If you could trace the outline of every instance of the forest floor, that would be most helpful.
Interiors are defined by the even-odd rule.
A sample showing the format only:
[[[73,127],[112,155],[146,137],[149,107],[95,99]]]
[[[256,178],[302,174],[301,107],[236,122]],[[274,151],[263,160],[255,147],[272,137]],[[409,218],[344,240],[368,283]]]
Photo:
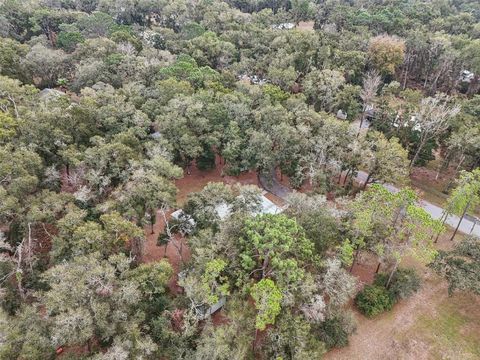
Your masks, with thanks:
[[[209,182],[221,182],[232,185],[237,184],[247,185],[247,184],[260,186],[258,180],[256,171],[248,171],[243,173],[238,176],[229,176],[224,174],[224,165],[218,155],[216,159],[214,168],[207,170],[200,170],[193,164],[190,169],[190,174],[185,173],[183,178],[176,181],[175,184],[178,190],[177,197],[177,203],[180,207],[186,201],[188,194],[202,190]]]
[[[393,310],[373,318],[367,318],[354,309],[358,325],[356,333],[350,337],[350,341],[347,347],[332,350],[324,357],[328,360],[353,360],[357,359],[380,360],[386,359],[397,360],[449,359],[453,360],[462,359],[480,359],[480,297],[460,292],[449,297],[447,289],[447,283],[423,265],[412,259],[405,259],[403,266],[415,267],[422,278],[422,288],[409,299],[403,300],[394,306]],[[362,281],[369,283],[373,280],[374,263],[362,262],[360,270],[356,267],[353,272]],[[447,240],[451,233],[447,233],[439,240],[439,247],[445,249],[451,247],[452,243]]]

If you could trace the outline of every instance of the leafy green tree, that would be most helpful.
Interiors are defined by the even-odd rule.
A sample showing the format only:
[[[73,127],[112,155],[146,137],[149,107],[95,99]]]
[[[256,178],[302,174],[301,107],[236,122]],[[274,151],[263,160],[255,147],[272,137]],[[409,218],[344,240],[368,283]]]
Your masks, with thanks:
[[[105,257],[119,252],[126,248],[127,244],[134,238],[144,238],[143,230],[131,222],[122,218],[119,214],[115,213],[105,214],[100,216],[100,220],[101,224],[91,221],[85,223],[76,228],[72,235],[71,239],[66,240],[67,243],[72,241],[72,256],[85,255],[96,252],[100,253]]]
[[[53,50],[48,48],[41,44],[35,44],[26,55],[22,62],[34,82],[38,83],[42,87],[54,87],[56,84],[58,79],[65,77],[66,68],[67,66],[68,56],[61,50]]]
[[[344,111],[347,115],[347,119],[351,121],[357,118],[358,114],[360,114],[362,109],[360,102],[361,91],[359,86],[348,84],[346,84],[340,92],[336,95],[335,104],[335,108]]]
[[[306,21],[312,18],[314,14],[315,10],[315,8],[314,3],[308,0],[294,0],[291,4],[292,8],[291,11],[295,20],[297,24],[301,21]]]
[[[289,205],[285,212],[286,215],[295,218],[297,222],[305,231],[306,237],[313,242],[317,253],[323,255],[330,249],[339,243],[342,237],[341,230],[341,226],[337,220],[326,210],[326,199],[322,196],[310,196],[300,193],[291,193],[287,200]]]
[[[192,161],[199,158],[203,153],[205,147],[210,147],[218,143],[218,134],[213,132],[212,125],[204,115],[205,105],[201,102],[193,98],[183,96],[171,100],[168,104],[168,108],[157,120],[159,129],[169,140],[174,149],[175,156],[177,160],[182,166],[187,168],[187,174],[190,170],[189,167]]]
[[[70,52],[74,51],[77,45],[78,44],[84,41],[84,37],[83,36],[80,32],[76,31],[62,31],[58,34],[57,41],[57,46],[68,52]]]
[[[76,24],[86,38],[100,38],[104,37],[109,34],[114,27],[115,23],[114,19],[110,15],[100,11],[94,11],[90,14],[86,14],[82,16],[77,20]],[[95,4],[96,0],[90,2]]]
[[[452,250],[448,251],[440,250],[434,260],[429,266],[434,269],[437,273],[448,281],[449,285],[448,291],[450,295],[455,291],[470,291],[476,294],[480,294],[480,239],[471,236],[456,244]]]
[[[279,316],[274,327],[269,332],[266,339],[266,344],[262,344],[262,348],[270,358],[295,359],[306,359],[321,358],[326,351],[324,343],[317,338],[315,328],[303,318],[289,313],[286,313]]]
[[[301,282],[305,274],[305,265],[312,261],[314,254],[314,244],[305,237],[304,231],[296,221],[284,215],[277,215],[265,214],[245,219],[244,227],[238,240],[238,245],[240,252],[241,270],[244,275],[239,274],[240,279],[246,275],[261,279],[268,278],[274,278],[280,287],[288,287],[289,284]]]
[[[311,104],[315,104],[316,109],[328,111],[332,110],[336,96],[345,82],[343,75],[339,71],[326,69],[324,70],[312,70],[306,77],[304,81],[304,91]]]
[[[207,82],[219,81],[220,77],[218,72],[207,66],[199,67],[195,60],[188,56],[180,56],[175,63],[160,70],[159,73],[160,79],[164,79],[172,77],[176,78],[178,80],[184,80],[190,82],[190,84],[196,88],[204,87]]]
[[[0,144],[4,144],[10,140],[15,136],[18,125],[17,121],[13,118],[7,114],[2,112],[1,114],[0,112]]]
[[[232,297],[227,304],[225,311],[230,320],[226,323],[218,325],[207,323],[199,337],[195,351],[195,358],[202,360],[219,360],[228,358],[230,359],[239,360],[247,358],[252,353],[252,339],[251,331],[255,323],[255,316],[252,307],[241,301]]]
[[[21,59],[27,54],[28,50],[28,45],[20,43],[12,39],[8,38],[0,38],[0,74],[13,78],[21,80],[26,80],[23,73],[21,65]]]
[[[431,140],[436,139],[445,132],[448,128],[452,119],[459,113],[460,107],[457,105],[450,106],[448,102],[450,98],[441,96],[431,97],[422,99],[415,115],[413,128],[419,130],[419,136],[418,143],[416,147],[416,151],[413,156],[410,163],[410,169],[414,166],[423,147]]]
[[[393,297],[396,302],[402,299],[405,299],[409,297],[419,290],[421,286],[421,280],[419,276],[413,268],[399,268],[396,272],[392,278],[390,286],[388,290]],[[388,274],[377,274],[375,278],[374,285],[384,286],[386,282]]]
[[[364,152],[364,165],[368,175],[363,185],[364,190],[373,178],[385,182],[401,183],[405,182],[408,174],[408,153],[399,142],[397,138],[393,137],[388,139],[381,133],[372,131],[367,135],[366,144],[367,151]]]
[[[343,347],[348,345],[348,338],[356,329],[356,323],[352,312],[341,312],[333,314],[328,318],[316,327],[314,329],[320,340],[324,342],[327,349],[338,347]]]
[[[173,273],[173,270],[170,264],[166,260],[162,260],[154,263],[142,264],[130,271],[127,276],[130,279],[135,281],[142,293],[148,297],[152,297],[158,294],[162,294],[166,292],[166,288]]]
[[[170,307],[171,303],[168,292],[168,286],[174,272],[172,267],[167,260],[163,259],[161,261],[149,263],[143,263],[132,269],[126,274],[126,278],[136,284],[142,295],[138,307],[142,311],[146,314],[145,324],[150,328],[148,332],[155,340],[155,331],[157,322],[165,319],[164,312]],[[137,329],[132,335],[136,334],[140,336]]]
[[[480,204],[480,167],[470,172],[462,171],[459,178],[457,187],[452,192],[447,201],[447,212],[445,216],[450,212],[460,215],[460,219],[450,240],[453,241],[463,219],[469,210],[474,208]]]
[[[281,308],[282,293],[281,292],[273,281],[269,279],[262,279],[252,287],[251,292],[252,297],[255,302],[255,306],[258,311],[255,324],[256,329],[261,330],[265,330],[266,326],[275,323],[275,318],[280,314]]]
[[[406,214],[400,218],[394,236],[391,247],[388,249],[394,259],[394,265],[386,284],[388,288],[393,277],[401,260],[405,254],[409,253],[416,258],[427,262],[435,256],[436,252],[432,243],[432,233],[442,232],[442,224],[437,220],[433,220],[429,214],[422,208],[416,205],[408,205],[405,210]]]
[[[98,255],[92,254],[88,256],[77,256],[73,261],[57,265],[43,274],[43,278],[49,284],[49,289],[42,296],[46,309],[52,320],[52,341],[56,346],[65,345],[88,345],[90,350],[93,337],[97,336],[105,341],[111,340],[116,336],[124,335],[132,325],[143,317],[136,308],[141,298],[141,293],[134,281],[124,279],[131,262],[124,255],[115,255],[106,260],[102,260]]]
[[[225,297],[230,294],[228,278],[225,274],[227,263],[221,259],[213,259],[206,263],[200,274],[198,270],[190,272],[186,278],[180,281],[181,286],[184,287],[187,295],[194,304],[197,307],[205,305],[211,306],[219,302],[221,298]]]
[[[391,310],[394,304],[393,298],[386,288],[382,286],[372,285],[367,285],[357,296],[355,300],[356,304],[362,313],[370,317],[377,315],[385,311]]]
[[[33,85],[24,85],[18,80],[4,76],[0,76],[0,109],[4,112],[17,119],[24,115],[24,113],[32,107],[38,99],[35,95],[39,92]]]
[[[133,173],[129,181],[116,191],[114,196],[122,213],[136,220],[138,224],[142,224],[147,214],[154,223],[157,208],[172,206],[175,202],[176,189],[170,180],[181,177],[181,170],[167,162],[164,172],[156,172],[152,170],[145,170],[140,168]]]
[[[381,258],[393,260],[393,266],[387,281],[387,288],[396,271],[401,259],[408,254],[427,262],[435,256],[436,252],[433,246],[432,233],[442,232],[444,228],[441,222],[437,220],[433,220],[427,212],[416,204],[418,197],[411,189],[406,188],[396,193],[392,193],[380,185],[373,185],[370,189],[357,198],[353,206],[353,222],[355,237],[355,242],[357,250],[363,247],[370,249],[377,253]],[[380,266],[379,262],[377,272]]]
[[[206,65],[216,69],[222,69],[231,63],[236,56],[236,49],[234,45],[219,38],[217,36],[214,32],[208,31],[201,35],[191,39],[187,45],[193,58],[195,58],[199,65]]]
[[[4,224],[9,224],[17,218],[26,204],[28,195],[33,194],[38,188],[43,167],[41,159],[36,153],[26,148],[21,148],[15,149],[10,145],[0,147],[0,204],[0,218]]]
[[[385,35],[380,35],[370,39],[368,50],[368,57],[373,66],[384,76],[390,76],[394,74],[397,67],[404,61],[405,42],[397,37]]]
[[[16,313],[15,317],[10,317],[2,312],[0,319],[0,327],[5,341],[0,349],[0,358],[5,359],[22,358],[30,360],[39,359],[55,359],[55,349],[50,340],[49,323],[48,319],[42,318],[37,307],[31,306],[24,306],[21,310]]]

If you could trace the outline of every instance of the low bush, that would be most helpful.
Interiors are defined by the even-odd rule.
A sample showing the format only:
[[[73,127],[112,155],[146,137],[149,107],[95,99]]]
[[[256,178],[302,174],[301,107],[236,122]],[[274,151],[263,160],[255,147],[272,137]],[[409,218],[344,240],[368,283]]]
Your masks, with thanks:
[[[393,297],[396,302],[402,299],[407,298],[411,296],[420,289],[421,285],[421,281],[419,276],[414,269],[410,268],[397,270],[393,276],[389,286],[388,290]],[[380,286],[385,286],[388,279],[388,274],[377,274],[374,284]]]
[[[318,335],[320,340],[325,343],[328,349],[336,347],[343,347],[348,345],[348,340],[349,336],[356,330],[356,325],[355,320],[351,312],[346,312],[348,313],[336,314],[328,318],[318,326]]]
[[[366,285],[362,291],[355,297],[355,302],[360,311],[367,316],[374,316],[385,311],[389,310],[393,307],[394,303],[394,298],[390,293],[384,286],[374,285]]]

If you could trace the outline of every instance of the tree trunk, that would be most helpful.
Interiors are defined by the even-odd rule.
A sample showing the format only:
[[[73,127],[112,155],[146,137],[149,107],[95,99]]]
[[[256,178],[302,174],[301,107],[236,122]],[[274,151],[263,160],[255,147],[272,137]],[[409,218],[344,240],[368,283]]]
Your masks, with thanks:
[[[418,147],[416,152],[409,165],[409,172],[411,172],[416,161],[417,161],[418,157],[426,142],[425,140],[423,141],[421,141]]]
[[[472,234],[477,223],[476,219],[475,221],[474,219],[473,225],[470,231],[470,234]]]
[[[167,255],[167,249],[169,244],[169,240],[165,245],[164,256],[163,255],[164,259]]]
[[[411,160],[409,166],[409,171],[411,172],[412,169],[417,159],[421,148],[420,149],[420,145],[419,147],[415,153],[413,158]]]
[[[349,175],[351,171],[351,169],[348,169],[345,175],[343,183],[343,185],[344,187],[346,183]]]
[[[391,272],[387,281],[386,285],[385,285],[387,289],[389,288],[391,281],[393,277],[393,276],[397,270],[399,264],[399,260],[396,260],[395,264]]]
[[[460,168],[464,161],[466,157],[463,153],[462,154],[459,161],[457,166],[455,170],[455,176],[457,175],[460,169]]]
[[[442,226],[444,225],[448,217],[448,214],[445,210],[444,213],[442,216],[443,220],[442,221]],[[434,243],[437,243],[440,235],[441,233],[441,232],[440,230],[437,234],[436,239],[435,237]]]
[[[404,206],[400,206],[402,207],[399,207],[397,211],[394,219],[392,224],[392,228],[394,228],[395,230],[398,221],[400,218],[400,214],[401,216],[403,209],[404,211]]]
[[[151,231],[151,234],[154,234],[154,226],[156,222],[155,213],[151,211],[150,214]]]
[[[360,121],[359,129],[357,133],[357,138],[359,137],[362,127],[363,124],[365,120],[366,114],[366,106],[364,106],[364,111],[363,109],[362,115]]]
[[[409,57],[406,65],[404,79],[402,89],[405,90],[406,88],[408,76],[409,68],[409,59],[410,61]]]
[[[379,271],[381,266],[381,262],[379,260],[379,262],[376,269],[375,274],[378,274]]]
[[[365,182],[363,185],[363,188],[361,189],[365,190],[371,178],[371,174],[369,173]]]
[[[471,198],[467,203],[464,209],[461,217],[450,240],[451,241],[453,241],[456,234],[459,228],[464,217],[467,212],[471,202]]]

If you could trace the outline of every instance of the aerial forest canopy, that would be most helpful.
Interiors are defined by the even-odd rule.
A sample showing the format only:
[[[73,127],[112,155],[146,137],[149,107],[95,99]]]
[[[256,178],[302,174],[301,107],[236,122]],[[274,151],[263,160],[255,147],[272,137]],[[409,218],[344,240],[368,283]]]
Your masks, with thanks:
[[[325,0],[241,0],[3,0],[0,9],[0,359],[284,359],[317,359],[334,347],[345,346],[356,327],[351,302],[362,286],[354,271],[362,254],[374,257],[376,278],[354,299],[359,309],[369,316],[388,309],[420,288],[417,274],[401,265],[407,256],[429,265],[452,282],[462,276],[455,259],[466,253],[470,257],[469,268],[478,269],[478,240],[474,235],[453,250],[437,252],[436,243],[448,224],[448,215],[468,216],[479,209],[480,187],[471,185],[480,165],[480,3],[476,0]],[[450,174],[442,195],[451,197],[441,218],[421,208],[419,194],[409,186],[417,168],[433,163],[437,172]],[[450,290],[478,289],[479,275],[470,274],[463,283],[450,285]],[[381,184],[393,184],[399,191],[389,191]]]

